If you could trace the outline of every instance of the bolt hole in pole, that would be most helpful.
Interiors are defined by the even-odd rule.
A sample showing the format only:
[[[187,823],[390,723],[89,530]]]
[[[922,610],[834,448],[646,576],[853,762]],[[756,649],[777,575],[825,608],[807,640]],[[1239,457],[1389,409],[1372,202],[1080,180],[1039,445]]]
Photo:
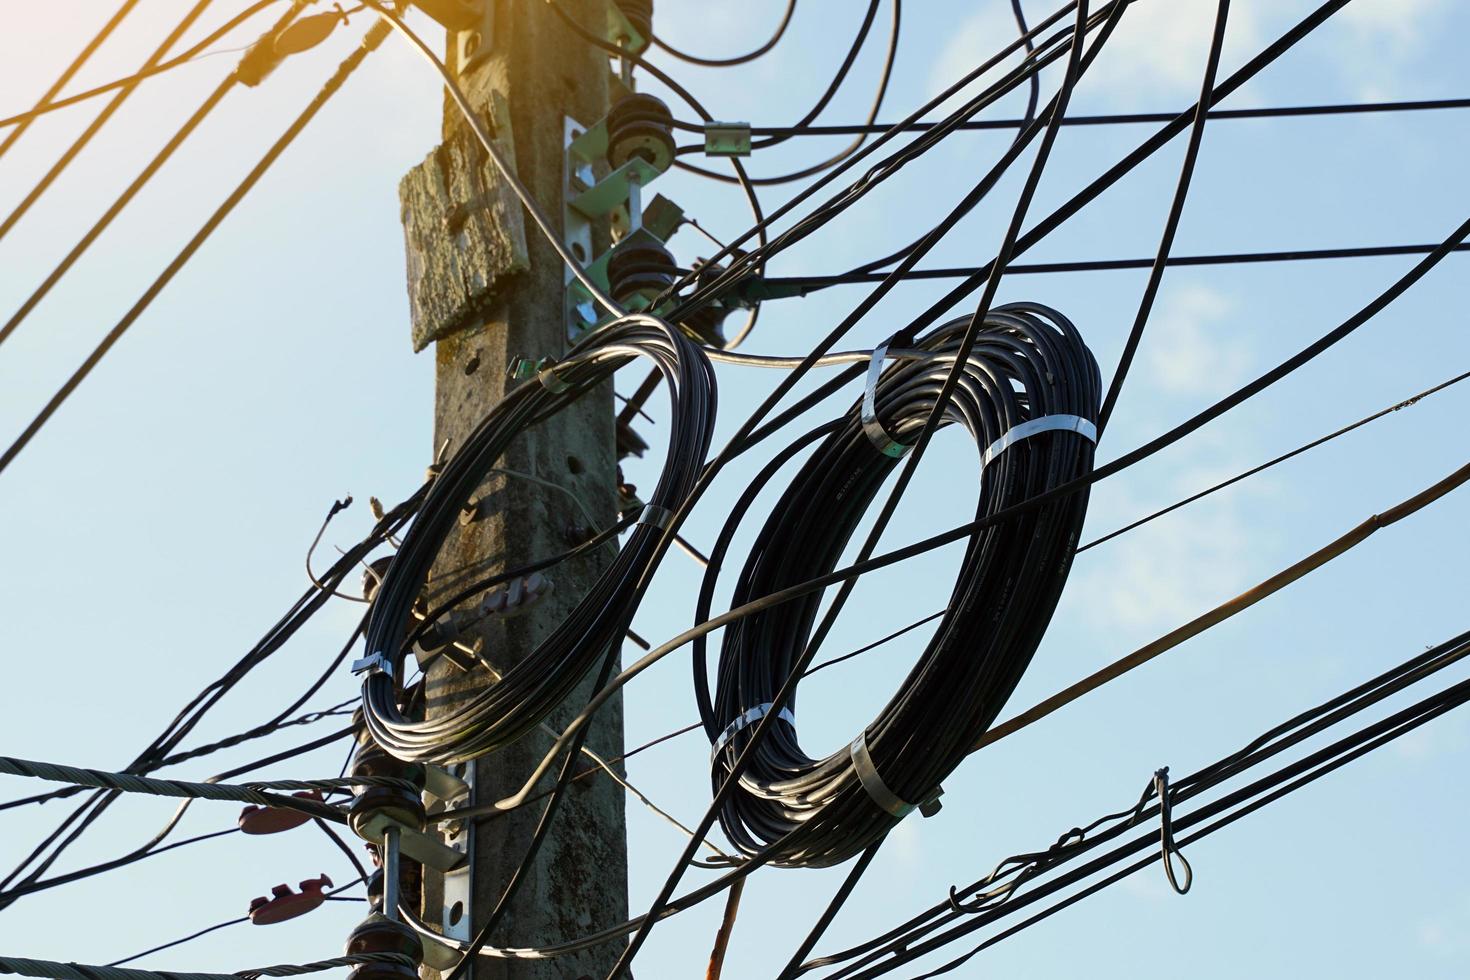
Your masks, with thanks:
[[[474,374],[480,366],[480,360],[479,353],[475,352],[469,359],[464,366],[463,371],[466,376]]]
[[[580,459],[574,455],[568,455],[566,458],[567,467],[569,472],[574,475],[579,475],[583,473],[585,468]]]
[[[452,906],[449,912],[448,919],[450,925],[457,925],[463,917],[464,911],[464,903],[461,901],[456,901]]]
[[[585,262],[587,257],[585,248],[580,242],[574,241],[571,244],[571,249],[576,259],[580,262]]]

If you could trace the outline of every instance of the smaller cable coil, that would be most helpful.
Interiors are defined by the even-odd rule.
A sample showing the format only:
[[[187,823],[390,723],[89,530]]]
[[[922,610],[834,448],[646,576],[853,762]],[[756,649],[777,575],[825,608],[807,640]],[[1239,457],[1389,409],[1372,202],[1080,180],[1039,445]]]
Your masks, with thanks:
[[[367,660],[381,665],[367,673],[363,686],[364,717],[375,742],[401,760],[444,765],[472,759],[509,744],[538,725],[610,651],[617,650],[653,570],[673,539],[669,520],[690,493],[705,462],[713,430],[716,404],[714,371],[702,350],[678,329],[648,316],[634,316],[597,329],[557,362],[514,388],[486,415],[436,479],[379,588],[366,629]],[[559,412],[633,359],[650,359],[671,393],[672,417],[666,462],[643,513],[601,533],[593,544],[620,529],[630,532],[614,561],[552,633],[494,684],[453,711],[429,721],[414,720],[399,709],[405,634],[429,571],[465,503],[516,438],[530,426]]]

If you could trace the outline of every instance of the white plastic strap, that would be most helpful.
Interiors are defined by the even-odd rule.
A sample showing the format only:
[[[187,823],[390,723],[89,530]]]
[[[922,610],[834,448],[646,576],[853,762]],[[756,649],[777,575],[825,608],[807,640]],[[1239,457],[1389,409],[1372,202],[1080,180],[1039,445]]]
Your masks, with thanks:
[[[647,504],[634,524],[643,524],[650,525],[660,530],[666,530],[672,521],[673,512],[666,508],[651,504]]]
[[[901,458],[911,447],[892,438],[877,418],[875,397],[877,385],[890,341],[885,341],[873,350],[869,365],[861,411],[861,421],[863,429],[880,453],[891,458]]]
[[[756,723],[768,713],[773,704],[767,702],[748,709],[731,722],[720,734],[712,746],[711,757],[712,762],[723,748],[734,735],[744,728]],[[783,707],[776,717],[795,727],[795,717],[790,709]]]
[[[879,776],[871,758],[866,741],[866,735],[864,731],[849,745],[849,754],[863,789],[877,805],[894,816],[901,819],[915,809],[915,805],[905,802],[893,793]]]
[[[1040,433],[1052,431],[1075,432],[1095,444],[1097,440],[1097,431],[1094,423],[1076,415],[1059,414],[1039,417],[1016,425],[992,443],[982,454],[982,466],[988,465],[995,457],[1015,443]]]

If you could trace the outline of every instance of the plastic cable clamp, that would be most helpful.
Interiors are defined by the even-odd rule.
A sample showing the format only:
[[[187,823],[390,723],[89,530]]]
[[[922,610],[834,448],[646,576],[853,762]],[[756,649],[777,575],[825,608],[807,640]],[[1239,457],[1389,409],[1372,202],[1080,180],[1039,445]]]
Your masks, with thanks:
[[[869,365],[861,411],[861,420],[863,429],[880,453],[891,458],[901,458],[911,447],[892,438],[877,417],[876,406],[876,390],[890,341],[885,341],[873,350]]]
[[[987,465],[998,455],[1017,442],[1044,432],[1052,431],[1075,432],[1095,444],[1097,440],[1097,431],[1094,423],[1080,416],[1064,414],[1057,414],[1039,417],[1014,426],[991,444],[982,454],[982,466]]]
[[[393,663],[380,651],[353,662],[351,668],[352,673],[359,674],[366,672],[380,672],[391,678],[393,677]]]
[[[756,723],[770,712],[772,704],[767,702],[748,709],[727,725],[717,738],[712,746],[711,757],[712,762],[732,737],[744,728]],[[776,717],[785,721],[794,728],[795,724],[794,714],[789,708],[783,707]]]
[[[657,505],[646,504],[634,524],[650,525],[659,530],[666,530],[672,521],[673,511]]]

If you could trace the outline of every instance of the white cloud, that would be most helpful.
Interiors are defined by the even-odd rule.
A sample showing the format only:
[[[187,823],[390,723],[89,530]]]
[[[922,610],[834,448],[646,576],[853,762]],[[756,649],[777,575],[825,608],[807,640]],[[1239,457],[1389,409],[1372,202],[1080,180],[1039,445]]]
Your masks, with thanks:
[[[1235,387],[1250,361],[1246,344],[1231,336],[1229,315],[1233,305],[1227,296],[1207,286],[1196,284],[1173,288],[1166,287],[1150,318],[1142,342],[1142,353],[1148,376],[1147,381],[1163,393],[1179,395],[1218,395]]]
[[[1420,42],[1432,26],[1433,19],[1447,7],[1445,0],[1354,0],[1339,14],[1344,22],[1371,39],[1381,41],[1387,40],[1401,47],[1414,45]]]
[[[1110,102],[1161,108],[1193,100],[1199,90],[1218,6],[1215,0],[1144,0],[1127,10],[1082,84],[1088,94],[1102,93]],[[1263,42],[1253,5],[1235,2],[1229,10],[1220,77],[1259,50]]]
[[[1260,549],[1259,535],[1252,535],[1237,508],[1226,501],[1200,505],[1138,529],[1104,546],[1107,554],[1078,562],[1085,567],[1076,586],[1088,618],[1101,627],[1152,632],[1181,625],[1241,591],[1247,583],[1251,558]],[[1140,513],[1152,508],[1141,502],[1131,512]]]
[[[927,92],[932,98],[1016,39],[1018,33],[1016,24],[1008,7],[1001,1],[987,4],[966,19],[955,29],[930,69]],[[1018,52],[954,97],[958,99],[963,95],[973,95],[983,85],[994,81],[1005,71],[1017,64],[1020,57]]]
[[[1216,0],[1139,0],[1122,18],[1081,84],[1079,97],[1098,97],[1118,107],[1170,108],[1192,100],[1199,88],[1217,8]],[[931,69],[929,91],[934,95],[1016,38],[1017,29],[1006,0],[990,0],[957,27]],[[1254,54],[1263,45],[1258,20],[1251,6],[1236,2],[1230,10],[1221,76],[1233,65]],[[1055,64],[1043,79],[1043,102],[1058,76]],[[1001,71],[1016,64],[1014,56],[1001,67]]]

